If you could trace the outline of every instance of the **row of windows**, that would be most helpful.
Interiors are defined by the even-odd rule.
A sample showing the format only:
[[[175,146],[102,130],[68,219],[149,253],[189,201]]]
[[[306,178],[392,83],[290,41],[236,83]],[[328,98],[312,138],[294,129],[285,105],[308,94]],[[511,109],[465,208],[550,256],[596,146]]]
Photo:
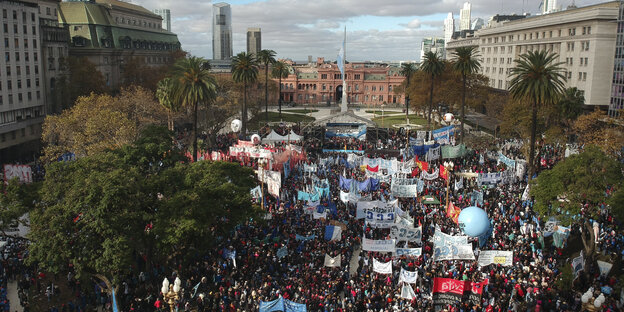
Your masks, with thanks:
[[[13,43],[13,48],[18,49],[20,48],[20,42],[19,38],[14,38]],[[8,39],[10,38],[4,38],[4,47],[7,48],[11,48],[10,44],[11,40]],[[23,46],[25,49],[29,48],[29,39],[25,38],[24,40],[23,38]],[[34,49],[37,49],[37,41],[36,39],[32,39],[32,45]]]
[[[24,99],[24,94],[22,93],[17,93],[17,102],[19,103],[23,103]],[[8,94],[8,104],[10,105],[14,104],[14,99],[13,94]],[[32,101],[33,97],[32,92],[26,92],[26,98],[28,101]],[[41,95],[40,91],[36,91],[36,99],[39,100],[41,99]],[[0,105],[4,105],[4,100],[2,95],[0,95]]]
[[[7,90],[12,90],[12,80],[7,80]],[[20,79],[16,80],[17,84],[17,88],[20,89],[22,88],[22,81],[23,80]],[[30,79],[26,79],[26,88],[30,88],[31,86],[31,79],[29,78]],[[39,78],[35,78],[35,86],[38,87],[40,86]],[[2,90],[3,84],[1,80],[0,83],[0,91]]]
[[[22,20],[25,24],[27,21],[27,12],[23,11],[21,13]],[[12,10],[12,19],[14,20],[18,20],[18,13],[16,10]],[[2,15],[3,13],[3,19],[8,19],[8,11],[7,9],[3,9]],[[34,22],[36,21],[35,14],[36,13],[31,13],[31,21]],[[56,8],[55,10],[55,15],[56,13]]]
[[[10,64],[6,66],[5,76],[7,77],[11,77],[12,73]],[[21,76],[22,73],[20,64],[15,66],[17,76]],[[25,68],[25,73],[26,75],[30,75],[31,74],[30,65],[26,65]],[[34,74],[39,74],[39,69],[38,65],[34,65]],[[0,71],[0,75],[1,77],[1,73]]]
[[[298,90],[317,90],[317,84],[298,84],[297,87]],[[378,90],[383,93],[385,87],[382,85],[379,86],[373,85],[370,86],[370,90],[375,92]],[[326,84],[321,84],[321,90],[325,91],[329,86],[329,91],[334,90],[332,85],[327,86]],[[360,90],[359,84],[355,84],[354,86],[355,92]],[[289,89],[289,84],[282,84],[282,89]],[[389,85],[388,90],[390,93],[393,89],[393,85]],[[365,85],[364,88],[365,91],[369,91],[369,85]],[[351,84],[348,87],[348,92],[351,92]],[[290,89],[292,89],[292,84],[290,84]],[[398,86],[394,86],[395,88]]]
[[[520,41],[522,36],[523,40],[527,40],[540,39],[540,34],[542,39],[547,38],[553,38],[553,31],[552,30],[548,31],[536,32],[532,32],[521,34],[515,34],[515,41]],[[496,43],[503,43],[507,41],[512,43],[514,40],[514,35],[507,35],[503,36],[487,38],[487,44]],[[591,26],[582,26],[582,35],[587,35],[591,34]],[[577,27],[567,28],[567,36],[575,36]],[[558,37],[562,37],[562,34],[564,34],[563,29],[558,29],[557,31]],[[482,44],[486,44],[486,38],[482,38]]]
[[[18,25],[17,24],[13,24],[13,29],[12,33],[15,34],[20,34]],[[9,32],[9,24],[5,23],[3,25],[3,32],[6,34],[10,33]],[[21,34],[26,35],[28,35],[28,29],[27,25],[22,25],[22,30]],[[31,26],[31,35],[37,35],[36,26]]]
[[[114,21],[118,24],[130,25],[135,26],[140,26],[148,28],[156,29],[160,29],[161,27],[161,23],[155,23],[149,22],[145,20],[129,19],[131,18],[121,17],[121,18],[117,16]]]
[[[356,80],[360,80],[361,78],[361,74],[354,74],[353,79]],[[334,74],[334,79],[342,79],[342,74]],[[328,79],[328,74],[321,74],[321,79],[325,80]],[[350,79],[350,75],[348,74],[346,74],[345,79],[348,80]]]

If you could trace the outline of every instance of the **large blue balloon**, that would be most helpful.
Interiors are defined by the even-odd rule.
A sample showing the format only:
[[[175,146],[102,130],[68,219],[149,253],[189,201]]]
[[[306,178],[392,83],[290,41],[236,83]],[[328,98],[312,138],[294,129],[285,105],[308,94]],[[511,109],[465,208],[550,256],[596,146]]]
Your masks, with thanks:
[[[490,224],[487,214],[484,210],[478,207],[472,206],[463,209],[459,215],[458,220],[458,224],[461,230],[467,235],[472,237],[476,237],[480,236],[484,234],[488,231]]]

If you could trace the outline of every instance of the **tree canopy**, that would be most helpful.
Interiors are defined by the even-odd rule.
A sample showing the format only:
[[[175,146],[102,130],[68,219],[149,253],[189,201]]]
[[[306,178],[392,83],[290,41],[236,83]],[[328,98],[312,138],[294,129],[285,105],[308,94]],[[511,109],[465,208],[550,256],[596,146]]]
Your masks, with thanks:
[[[61,114],[47,116],[43,125],[42,139],[45,144],[44,151],[44,160],[49,161],[55,160],[61,155],[68,152],[75,153],[78,157],[91,155],[109,149],[118,148],[134,141],[137,137],[142,128],[150,124],[165,124],[167,119],[166,111],[155,99],[153,93],[148,90],[138,87],[123,89],[120,94],[114,97],[106,94],[93,94],[78,98],[75,105]]]
[[[550,170],[542,171],[538,177],[532,182],[530,194],[535,198],[535,210],[544,216],[560,215],[562,219],[569,221],[571,217],[579,214],[583,205],[587,204],[586,213],[592,216],[596,216],[601,204],[610,204],[614,213],[621,215],[624,208],[624,202],[615,200],[623,196],[624,176],[622,172],[622,165],[616,160],[610,157],[594,146],[587,146],[583,152],[577,155],[573,155],[560,162]]]
[[[114,150],[110,150],[79,158],[71,162],[56,162],[48,164],[46,178],[37,194],[37,204],[30,214],[32,222],[30,237],[32,241],[29,260],[37,263],[49,272],[60,272],[70,264],[74,265],[78,275],[102,274],[115,282],[136,263],[137,256],[165,263],[178,253],[209,247],[218,236],[223,236],[236,225],[254,215],[249,190],[255,183],[252,170],[233,163],[209,162],[188,163],[182,153],[172,145],[172,133],[163,127],[147,127],[136,142]]]

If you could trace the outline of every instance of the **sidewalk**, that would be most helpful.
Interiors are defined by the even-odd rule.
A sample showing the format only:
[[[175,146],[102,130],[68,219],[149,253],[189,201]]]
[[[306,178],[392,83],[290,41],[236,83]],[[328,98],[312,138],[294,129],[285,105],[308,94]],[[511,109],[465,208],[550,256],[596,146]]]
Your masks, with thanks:
[[[11,281],[7,283],[7,297],[10,302],[10,304],[11,312],[21,312],[24,310],[23,309],[20,304],[20,301],[18,296],[18,292],[17,281]]]

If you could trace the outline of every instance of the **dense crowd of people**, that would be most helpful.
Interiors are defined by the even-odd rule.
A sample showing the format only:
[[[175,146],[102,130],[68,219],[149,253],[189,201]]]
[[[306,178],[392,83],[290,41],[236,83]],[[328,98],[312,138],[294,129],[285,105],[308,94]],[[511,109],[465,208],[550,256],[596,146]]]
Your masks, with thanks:
[[[424,185],[418,196],[396,197],[388,181],[379,180],[377,187],[356,192],[361,200],[399,201],[399,206],[411,223],[422,228],[422,242],[405,242],[406,248],[423,248],[420,257],[362,250],[362,239],[384,240],[390,238],[390,229],[374,227],[357,218],[357,201],[341,199],[341,192],[355,192],[341,186],[341,177],[362,181],[369,177],[367,168],[350,164],[348,154],[337,150],[361,151],[361,157],[375,156],[363,152],[377,149],[402,150],[409,148],[406,133],[390,131],[387,140],[374,142],[342,137],[329,138],[319,146],[319,142],[303,142],[305,161],[290,164],[288,176],[283,176],[279,197],[264,194],[266,220],[250,220],[217,242],[215,248],[197,256],[193,265],[184,268],[153,265],[148,269],[126,277],[116,294],[121,311],[168,311],[169,307],[159,290],[162,277],[181,278],[183,288],[175,311],[258,311],[261,303],[283,298],[303,305],[310,311],[583,311],[582,293],[591,287],[597,294],[602,291],[606,298],[601,311],[618,311],[622,306],[620,295],[613,290],[618,281],[611,275],[601,275],[595,266],[586,266],[587,272],[575,279],[576,292],[561,284],[566,266],[570,266],[570,255],[566,248],[553,245],[551,238],[546,237],[545,222],[532,210],[533,202],[524,195],[528,178],[524,173],[510,182],[482,186],[475,178],[460,177],[459,173],[492,173],[512,170],[492,156],[500,151],[510,159],[522,160],[522,141],[496,141],[496,146],[473,146],[466,154],[454,159],[448,184],[443,178],[421,179]],[[513,251],[513,263],[510,267],[497,264],[479,266],[476,260],[435,260],[433,235],[437,231],[452,235],[462,235],[462,231],[448,214],[445,202],[446,197],[457,207],[479,206],[486,211],[492,225],[491,235],[481,244],[478,238],[469,238],[476,259],[483,250]],[[6,295],[6,279],[20,280],[20,294],[33,286],[51,299],[55,294],[54,284],[41,284],[42,275],[21,264],[25,245],[15,243],[5,248],[0,289],[0,307],[9,305]],[[111,299],[101,281],[93,281],[91,285],[79,285],[70,268],[66,279],[73,298],[65,304],[51,306],[49,311],[83,311],[96,305],[110,310]],[[607,206],[603,204],[599,220],[596,245],[599,253],[615,261],[624,255],[624,238],[619,221],[613,218]],[[464,299],[452,304],[438,304],[432,298],[434,278],[449,278],[462,281],[484,282],[485,286],[478,301]],[[565,157],[565,147],[541,144],[539,151],[540,170],[550,168]],[[404,297],[399,279],[401,269],[418,273],[413,296]],[[299,198],[298,193],[312,189],[327,180],[330,193],[320,195],[317,203]],[[225,153],[238,139],[233,133],[217,136],[217,149]],[[326,240],[325,229],[329,224],[341,227],[340,239]],[[374,260],[384,263],[392,261],[392,274],[374,272]],[[403,178],[419,178],[423,169],[413,164],[411,173],[398,173]],[[570,237],[585,229],[578,225],[589,217],[580,214],[577,224],[570,226]],[[229,159],[257,169],[260,162],[252,158]],[[342,259],[338,267],[325,266],[325,255]],[[395,160],[400,163],[412,162],[415,157],[403,152]],[[265,147],[282,152],[288,142],[278,142]],[[320,219],[313,216],[317,206],[326,207],[326,215]],[[428,168],[439,168],[445,159],[428,160]],[[435,198],[439,203],[424,203],[422,195]],[[472,195],[476,190],[484,196],[477,202]],[[375,153],[388,161],[394,156]],[[276,131],[282,135],[291,129],[280,129]],[[377,175],[393,174],[380,169]],[[26,297],[21,305],[28,309]],[[461,179],[461,187],[454,185]],[[147,267],[144,262],[136,267]]]

